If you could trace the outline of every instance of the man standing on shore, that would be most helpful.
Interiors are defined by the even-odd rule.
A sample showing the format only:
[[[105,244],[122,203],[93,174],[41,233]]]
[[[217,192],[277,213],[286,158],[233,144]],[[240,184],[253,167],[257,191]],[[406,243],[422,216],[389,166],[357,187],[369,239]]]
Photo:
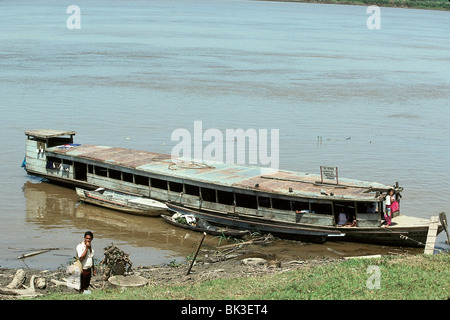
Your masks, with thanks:
[[[80,294],[87,290],[90,284],[91,276],[94,275],[95,277],[95,269],[93,261],[94,251],[91,246],[91,242],[93,239],[93,234],[90,230],[84,233],[84,239],[81,243],[77,245],[76,249],[78,258],[82,264],[82,269],[80,283],[81,281],[80,290]]]

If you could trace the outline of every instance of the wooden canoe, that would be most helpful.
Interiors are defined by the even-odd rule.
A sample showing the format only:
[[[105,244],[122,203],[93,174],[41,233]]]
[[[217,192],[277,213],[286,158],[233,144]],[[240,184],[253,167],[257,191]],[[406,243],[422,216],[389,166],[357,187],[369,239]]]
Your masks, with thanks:
[[[195,219],[195,224],[189,224],[178,222],[175,219],[176,213],[172,216],[162,215],[161,217],[168,223],[175,226],[186,229],[199,232],[204,232],[211,235],[218,236],[223,236],[227,237],[240,238],[245,235],[249,235],[251,232],[244,230],[237,230],[228,228],[224,228],[213,225],[206,221],[207,220],[193,218]]]
[[[168,212],[168,207],[163,203],[155,200],[112,190],[101,188],[94,191],[90,191],[85,189],[76,188],[77,196],[84,202],[132,214],[146,216],[159,216]]]

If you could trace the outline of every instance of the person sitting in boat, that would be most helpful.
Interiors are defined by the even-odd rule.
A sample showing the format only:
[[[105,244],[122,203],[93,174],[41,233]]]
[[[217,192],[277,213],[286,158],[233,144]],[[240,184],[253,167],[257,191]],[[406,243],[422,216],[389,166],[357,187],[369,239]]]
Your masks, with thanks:
[[[337,225],[341,227],[343,226],[348,227],[355,227],[356,225],[356,218],[357,217],[353,216],[350,218],[349,219],[349,215],[346,213],[344,208],[343,207],[338,217],[338,221]]]
[[[338,221],[337,225],[339,226],[343,226],[347,224],[348,222],[348,217],[346,213],[344,208],[342,208],[340,214],[339,212]]]

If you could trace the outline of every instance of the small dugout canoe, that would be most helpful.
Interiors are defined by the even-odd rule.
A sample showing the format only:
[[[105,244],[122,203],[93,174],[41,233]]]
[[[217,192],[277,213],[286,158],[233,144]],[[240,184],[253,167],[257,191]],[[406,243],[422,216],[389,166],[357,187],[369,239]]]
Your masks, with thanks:
[[[200,232],[204,232],[210,235],[219,236],[231,237],[236,238],[241,238],[246,235],[250,235],[250,232],[246,230],[239,230],[220,227],[211,224],[205,220],[196,218],[190,215],[186,216],[178,213],[175,213],[173,216],[162,215],[163,220],[172,225],[182,228],[194,231]],[[176,221],[180,219],[185,221],[187,223]]]
[[[146,216],[158,216],[168,213],[168,207],[163,203],[155,200],[112,190],[101,188],[91,191],[80,188],[76,188],[77,196],[84,202],[131,214]]]

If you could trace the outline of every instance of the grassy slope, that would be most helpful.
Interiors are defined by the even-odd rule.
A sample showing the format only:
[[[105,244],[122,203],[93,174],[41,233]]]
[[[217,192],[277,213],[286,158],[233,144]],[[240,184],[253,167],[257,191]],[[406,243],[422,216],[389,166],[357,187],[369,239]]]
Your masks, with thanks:
[[[96,290],[91,295],[65,294],[54,294],[41,298],[53,300],[80,299],[97,300],[179,300],[184,299],[207,300],[237,300],[241,299],[250,300],[321,300],[325,299],[336,300],[429,300],[447,300],[450,296],[450,272],[448,267],[450,263],[450,253],[442,253],[434,256],[423,255],[399,257],[384,257],[376,259],[357,259],[321,266],[307,267],[270,276],[249,278],[221,279],[190,285],[176,286],[168,284],[163,286],[148,286],[141,288],[123,290],[119,289]],[[376,274],[372,269],[376,269],[379,273],[379,289],[369,287],[378,284],[375,280]]]

